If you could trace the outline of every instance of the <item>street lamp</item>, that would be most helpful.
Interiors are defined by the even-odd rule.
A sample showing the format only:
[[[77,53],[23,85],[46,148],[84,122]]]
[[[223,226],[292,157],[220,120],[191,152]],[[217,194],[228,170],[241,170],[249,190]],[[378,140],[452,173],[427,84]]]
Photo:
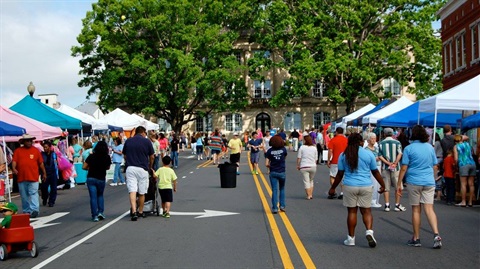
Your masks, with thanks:
[[[31,81],[27,87],[27,90],[31,97],[33,97],[33,95],[35,91],[36,88],[35,87]]]

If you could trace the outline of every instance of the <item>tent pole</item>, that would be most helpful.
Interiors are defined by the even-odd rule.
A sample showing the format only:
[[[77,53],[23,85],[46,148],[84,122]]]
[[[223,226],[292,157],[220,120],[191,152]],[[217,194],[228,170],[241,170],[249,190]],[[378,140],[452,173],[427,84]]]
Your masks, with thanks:
[[[437,115],[437,109],[435,106],[434,121],[434,125],[433,129],[434,133],[433,132],[433,137],[432,141],[433,141],[432,145],[435,145],[435,135],[436,131]]]
[[[2,137],[3,143],[3,149],[5,162],[6,166],[6,171],[5,169],[6,174],[5,185],[5,193],[9,192],[8,193],[8,202],[11,202],[11,195],[10,191],[11,187],[10,186],[10,182],[8,170],[8,164],[6,147],[5,138],[4,136]]]

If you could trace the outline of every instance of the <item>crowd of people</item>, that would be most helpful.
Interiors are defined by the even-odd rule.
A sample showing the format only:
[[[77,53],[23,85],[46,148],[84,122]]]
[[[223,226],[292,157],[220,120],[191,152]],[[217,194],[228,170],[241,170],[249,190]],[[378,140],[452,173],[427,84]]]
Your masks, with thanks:
[[[299,131],[295,129],[288,135],[283,129],[247,132],[234,132],[230,140],[218,129],[208,132],[198,132],[191,134],[182,132],[178,135],[173,132],[167,134],[148,131],[142,126],[136,127],[134,136],[127,139],[123,136],[112,138],[94,136],[80,144],[75,136],[66,145],[59,142],[43,141],[40,149],[34,142],[36,138],[27,134],[20,139],[21,146],[15,150],[11,164],[12,171],[16,176],[22,203],[22,212],[30,214],[33,219],[39,215],[39,189],[43,206],[55,206],[59,179],[66,177],[61,170],[63,160],[83,163],[81,167],[87,171],[87,185],[89,193],[92,221],[96,222],[106,218],[103,195],[107,181],[106,175],[112,163],[114,168],[112,187],[126,185],[129,195],[132,222],[148,216],[144,213],[145,198],[151,177],[155,178],[161,199],[163,217],[169,217],[173,194],[177,189],[175,169],[179,167],[179,151],[187,151],[189,147],[198,161],[207,159],[217,166],[224,157],[237,166],[236,171],[240,175],[240,162],[242,151],[247,151],[252,175],[258,175],[265,165],[272,189],[271,207],[272,213],[286,212],[285,186],[286,180],[286,158],[290,150],[296,155],[296,168],[300,173],[307,201],[314,199],[314,181],[318,165],[326,164],[329,170],[330,186],[327,199],[342,199],[348,215],[347,222],[348,234],[344,244],[350,246],[355,245],[355,229],[359,210],[367,231],[365,236],[370,247],[376,247],[371,207],[382,207],[380,201],[383,193],[383,211],[405,212],[407,208],[401,204],[403,190],[406,186],[409,193],[408,199],[412,212],[412,237],[407,244],[411,246],[420,246],[420,224],[422,208],[434,234],[434,248],[441,248],[442,244],[433,203],[444,195],[441,188],[445,188],[445,198],[447,205],[455,205],[455,182],[458,174],[460,185],[461,201],[455,206],[464,207],[473,206],[476,170],[480,158],[474,157],[474,151],[468,142],[468,136],[453,135],[452,128],[446,124],[443,129],[443,139],[437,133],[431,134],[422,126],[416,126],[408,131],[386,128],[378,132],[347,132],[340,126],[330,133],[322,128]],[[4,157],[0,156],[0,172],[5,171]],[[390,203],[392,189],[394,204]],[[262,155],[265,159],[264,166],[261,161]]]

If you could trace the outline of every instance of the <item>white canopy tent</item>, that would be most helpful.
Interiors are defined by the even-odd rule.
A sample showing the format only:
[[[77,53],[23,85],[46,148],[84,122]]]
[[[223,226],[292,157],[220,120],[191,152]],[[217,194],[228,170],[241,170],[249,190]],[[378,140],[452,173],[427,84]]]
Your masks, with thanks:
[[[426,99],[420,101],[419,106],[418,113],[423,112],[434,112],[434,129],[436,129],[437,116],[439,112],[450,113],[456,113],[464,111],[480,111],[480,75],[477,76],[454,87],[448,90]]]
[[[147,123],[146,129],[149,130],[155,130],[155,131],[159,130],[159,124],[154,123],[148,120],[147,120],[140,116],[132,113],[131,115],[138,118],[138,119],[145,120]]]
[[[378,120],[382,119],[391,115],[413,104],[414,103],[404,96],[401,97],[401,98],[389,105],[371,114],[367,115],[362,119],[362,123],[365,124],[376,124]]]
[[[371,104],[369,104],[365,106],[348,115],[344,116],[342,119],[342,124],[344,124],[346,125],[348,121],[351,121],[370,111],[375,108],[375,105]]]
[[[436,114],[439,112],[447,112],[469,110],[473,110],[480,111],[480,75],[477,76],[450,89],[431,97],[420,101],[419,108],[419,112],[432,112]]]
[[[65,114],[78,119],[84,122],[92,125],[92,129],[95,130],[107,130],[108,128],[108,124],[106,120],[101,119],[97,119],[92,116],[75,109],[66,105],[62,104],[57,110]]]
[[[137,117],[130,114],[118,108],[116,108],[116,109],[106,115],[100,119],[106,120],[108,124],[115,126],[121,127],[125,130],[132,130],[137,127],[139,126],[143,126],[147,129],[148,121],[140,117]]]

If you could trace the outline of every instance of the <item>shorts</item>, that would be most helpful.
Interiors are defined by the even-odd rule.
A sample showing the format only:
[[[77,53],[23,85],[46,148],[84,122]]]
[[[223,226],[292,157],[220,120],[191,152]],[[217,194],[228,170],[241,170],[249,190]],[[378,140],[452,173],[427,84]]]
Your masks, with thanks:
[[[301,173],[303,178],[304,188],[307,189],[314,187],[314,179],[313,181],[316,171],[316,167],[306,167],[300,169],[300,173]]]
[[[471,176],[475,176],[476,174],[476,169],[475,165],[467,165],[459,167],[459,176],[464,177]]]
[[[250,152],[250,160],[252,164],[254,164],[259,162],[259,156],[260,156],[259,152]]]
[[[434,195],[435,187],[431,186],[430,186],[408,185],[409,199],[410,206],[411,205],[420,205],[420,203],[425,204],[433,204],[434,202]]]
[[[159,189],[160,196],[161,198],[161,202],[164,203],[169,202],[173,202],[173,190],[171,189]]]
[[[149,184],[149,175],[147,171],[142,168],[133,166],[128,166],[126,170],[126,180],[127,188],[129,193],[134,192],[138,192],[138,194],[142,195],[147,193],[148,188]]]
[[[373,190],[373,186],[360,187],[352,186],[348,186],[344,185],[343,188],[343,194],[344,192],[343,201],[343,205],[346,207],[353,207],[370,208],[371,206]]]
[[[383,169],[385,170],[382,170],[382,176],[384,180],[385,186],[385,192],[389,192],[390,191],[390,187],[393,187],[395,191],[396,190],[398,181],[399,171],[391,171],[387,169]]]
[[[234,154],[230,154],[230,163],[238,163],[240,160],[240,153],[236,153]]]
[[[216,155],[220,154],[221,151],[217,149],[212,149],[211,151],[212,155],[214,154],[218,154]]]
[[[338,172],[338,165],[336,164],[330,164],[330,177],[336,177],[336,176]]]

